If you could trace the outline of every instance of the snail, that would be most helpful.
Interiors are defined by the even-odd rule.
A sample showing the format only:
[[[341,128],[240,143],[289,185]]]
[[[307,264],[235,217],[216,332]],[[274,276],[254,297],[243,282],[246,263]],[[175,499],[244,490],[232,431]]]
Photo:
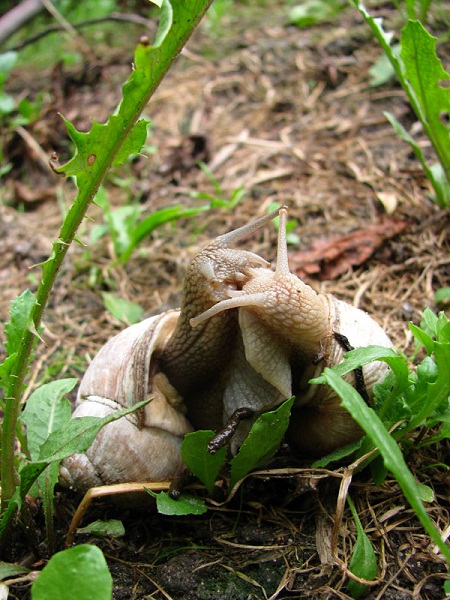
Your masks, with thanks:
[[[224,415],[226,420],[240,407],[252,408],[256,415],[274,407],[285,398],[296,397],[286,438],[296,450],[308,456],[321,456],[362,437],[362,431],[345,408],[340,406],[340,398],[327,386],[310,385],[309,380],[320,375],[323,369],[341,363],[345,352],[354,348],[376,345],[392,348],[392,342],[379,324],[363,311],[328,294],[320,294],[289,271],[286,235],[287,210],[283,207],[280,211],[276,270],[249,267],[246,272],[249,278],[240,290],[228,290],[228,297],[189,321],[194,328],[224,311],[239,309],[239,326],[246,360],[239,363],[240,369],[246,373],[241,378],[249,390],[240,384],[238,392],[230,395],[227,390],[224,397]],[[367,402],[371,402],[373,385],[385,377],[389,368],[385,363],[375,361],[344,377],[355,385]],[[238,448],[251,425],[251,421],[246,421],[234,435],[233,446]],[[265,385],[264,394],[255,393],[263,381]]]
[[[104,484],[129,481],[158,481],[180,475],[184,468],[179,449],[185,435],[195,429],[220,429],[238,413],[244,412],[247,418],[236,422],[230,430],[232,452],[236,452],[258,415],[277,406],[288,397],[296,396],[287,438],[295,450],[310,456],[321,455],[360,438],[362,433],[331,388],[308,384],[311,378],[319,375],[323,368],[341,362],[347,349],[375,344],[392,348],[392,343],[382,328],[366,313],[328,294],[319,294],[289,271],[286,237],[287,210],[282,208],[251,223],[216,238],[194,256],[184,277],[181,309],[168,311],[125,329],[105,345],[91,363],[81,383],[73,416],[100,416],[150,397],[152,401],[139,412],[106,425],[85,454],[77,454],[63,461],[60,472],[62,483],[80,490]],[[256,254],[229,246],[272,221],[280,213],[276,269],[272,270],[268,262]],[[374,362],[346,376],[370,401],[373,385],[385,376],[388,368],[384,363]]]

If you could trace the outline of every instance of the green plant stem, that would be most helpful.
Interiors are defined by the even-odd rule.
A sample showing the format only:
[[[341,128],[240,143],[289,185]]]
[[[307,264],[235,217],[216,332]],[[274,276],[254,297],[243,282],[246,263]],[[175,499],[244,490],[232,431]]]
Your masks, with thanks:
[[[428,116],[424,111],[420,102],[417,98],[415,93],[404,74],[401,61],[395,56],[389,43],[381,33],[377,22],[368,12],[359,0],[350,0],[363,16],[370,28],[382,47],[392,66],[398,79],[407,95],[412,108],[417,117],[420,121],[427,136],[430,141],[443,168],[447,180],[450,185],[450,154],[447,148],[443,147],[438,138],[434,133],[433,129],[429,124]],[[435,191],[440,206],[446,206],[446,200],[443,194],[441,187],[430,169],[427,169],[427,176],[430,180]],[[418,156],[419,159],[422,163],[422,157]]]
[[[7,394],[8,406],[5,415],[3,426],[1,480],[2,478],[2,492],[1,513],[6,510],[8,503],[14,492],[18,482],[14,462],[14,444],[16,432],[16,426],[20,409],[20,403],[25,376],[27,372],[36,334],[40,326],[43,312],[47,304],[50,293],[67,252],[72,242],[76,232],[110,165],[106,165],[99,171],[98,175],[85,190],[81,190],[64,221],[57,241],[53,243],[51,256],[42,266],[42,278],[36,294],[36,302],[31,317],[34,326],[34,330],[28,329],[24,335],[11,377],[11,384]]]
[[[184,2],[175,2],[173,24],[170,33],[163,41],[149,56],[151,63],[148,68],[148,85],[146,93],[140,95],[134,106],[119,106],[119,113],[126,110],[128,124],[118,132],[113,145],[102,160],[97,160],[85,185],[79,185],[79,192],[63,223],[58,240],[53,243],[51,257],[42,265],[42,278],[36,294],[36,303],[31,315],[33,326],[24,335],[10,378],[10,383],[6,395],[7,404],[3,424],[1,477],[2,485],[1,512],[6,510],[18,483],[18,477],[14,463],[14,446],[22,392],[33,346],[42,320],[42,316],[57,275],[78,228],[98,190],[100,185],[127,137],[156,89],[172,63],[203,16],[212,0],[198,0],[189,7],[189,18],[186,22],[187,9]]]

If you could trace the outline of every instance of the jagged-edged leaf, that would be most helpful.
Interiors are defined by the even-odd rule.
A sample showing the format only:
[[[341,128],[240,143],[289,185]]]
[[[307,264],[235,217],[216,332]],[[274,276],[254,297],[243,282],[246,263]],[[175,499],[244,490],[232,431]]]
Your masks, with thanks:
[[[139,153],[146,140],[147,121],[138,119],[152,94],[208,7],[210,0],[198,0],[194,8],[190,3],[180,2],[172,3],[168,0],[162,0],[160,21],[154,44],[150,45],[146,39],[142,40],[135,51],[133,72],[122,87],[123,97],[118,108],[104,125],[94,121],[89,133],[78,132],[66,119],[67,132],[75,145],[76,151],[72,159],[56,169],[58,173],[76,177],[79,190],[94,181],[100,180],[102,174],[112,165],[119,165],[132,153]]]
[[[449,116],[450,108],[450,89],[443,82],[450,80],[450,74],[446,72],[436,53],[436,38],[429,34],[419,21],[410,20],[402,30],[400,55],[405,69],[405,74],[417,97],[428,122],[431,126],[438,141],[445,149],[450,143],[449,127],[443,123],[443,115]]]
[[[73,378],[68,378],[51,382],[40,387],[31,394],[20,419],[26,424],[27,430],[27,438],[30,455],[33,460],[38,460],[39,456],[39,448],[49,436],[51,432],[61,428],[71,420],[71,407],[70,403],[64,396],[72,390],[77,383],[77,379]]]
[[[9,312],[11,319],[5,325],[6,341],[5,346],[9,356],[18,351],[21,342],[25,332],[29,330],[32,323],[32,311],[36,303],[36,299],[33,293],[27,289],[19,296],[12,301]]]

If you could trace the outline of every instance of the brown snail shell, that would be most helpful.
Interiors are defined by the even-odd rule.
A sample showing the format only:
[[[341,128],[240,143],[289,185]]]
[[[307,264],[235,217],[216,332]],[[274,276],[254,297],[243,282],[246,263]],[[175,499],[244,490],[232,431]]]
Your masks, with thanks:
[[[180,474],[184,468],[179,449],[185,434],[193,430],[185,415],[185,407],[180,396],[162,373],[153,373],[154,363],[174,329],[179,317],[179,310],[166,312],[129,327],[114,337],[101,349],[88,368],[80,386],[73,417],[94,416],[102,417],[116,410],[133,405],[149,397],[153,397],[152,401],[140,410],[103,427],[85,454],[76,454],[64,460],[60,470],[60,481],[66,486],[82,491],[95,486],[130,481],[161,481]]]

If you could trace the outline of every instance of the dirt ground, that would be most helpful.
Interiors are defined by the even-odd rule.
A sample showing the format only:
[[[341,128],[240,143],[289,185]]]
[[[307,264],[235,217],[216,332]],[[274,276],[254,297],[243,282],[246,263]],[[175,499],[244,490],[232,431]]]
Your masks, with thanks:
[[[114,208],[138,199],[144,215],[168,205],[194,206],[204,202],[197,194],[208,191],[228,200],[240,187],[245,193],[240,203],[157,229],[134,253],[126,265],[115,266],[112,244],[107,236],[85,246],[74,245],[59,277],[44,319],[46,328],[29,375],[30,391],[40,383],[67,376],[81,377],[89,360],[107,339],[125,326],[107,312],[100,293],[110,290],[142,306],[147,316],[178,305],[183,272],[196,247],[207,240],[263,215],[272,203],[287,204],[299,239],[290,249],[291,269],[314,287],[366,310],[382,324],[400,351],[411,353],[413,345],[407,322],[419,323],[423,309],[434,306],[434,292],[450,282],[450,215],[430,201],[430,187],[409,147],[396,136],[382,112],[389,111],[415,133],[424,151],[433,156],[400,87],[393,81],[371,88],[368,71],[381,53],[356,10],[346,9],[334,20],[302,31],[286,24],[286,8],[273,1],[252,9],[244,2],[213,31],[207,21],[195,34],[145,111],[154,124],[149,142],[155,150],[150,158],[138,157],[108,177],[107,188]],[[295,466],[296,475],[261,475],[251,478],[229,505],[212,507],[205,516],[184,518],[166,517],[96,501],[85,520],[121,518],[127,531],[123,538],[96,541],[105,552],[114,578],[114,599],[164,598],[178,600],[308,598],[346,598],[347,569],[357,534],[349,509],[337,520],[337,499],[344,468],[327,471],[294,461],[284,448],[275,466]],[[104,121],[120,100],[120,89],[130,70],[134,45],[143,30],[130,25],[120,47],[109,47],[107,38],[76,67],[55,66],[42,72],[22,68],[9,83],[11,92],[24,91],[32,97],[45,92],[41,118],[33,125],[7,137],[7,158],[14,163],[0,190],[0,321],[8,320],[9,302],[26,287],[35,290],[40,272],[30,267],[46,259],[74,193],[71,181],[62,181],[46,166],[49,153],[56,152],[62,161],[71,155],[60,112],[80,130],[88,130],[92,119]],[[445,566],[392,478],[377,487],[365,471],[355,477],[349,489],[365,530],[375,548],[379,569],[368,599],[441,599]],[[442,531],[448,525],[449,481],[446,469],[431,466],[448,463],[448,443],[408,456],[408,464],[419,481],[432,486],[437,499],[428,506],[429,515]],[[79,499],[63,490],[58,490],[57,519],[61,543]],[[246,247],[272,261],[275,257],[276,229],[269,227],[246,242]],[[87,244],[93,223],[102,223],[101,211],[93,206],[79,236]],[[196,165],[200,159],[208,164],[218,184],[218,191]],[[47,556],[38,530],[40,556],[26,551],[30,565]],[[28,586],[15,586],[11,597],[30,598]],[[448,45],[438,49],[448,67]],[[387,5],[380,10],[396,23]],[[85,535],[78,535],[77,542],[93,540]],[[437,32],[444,24],[431,21]]]

